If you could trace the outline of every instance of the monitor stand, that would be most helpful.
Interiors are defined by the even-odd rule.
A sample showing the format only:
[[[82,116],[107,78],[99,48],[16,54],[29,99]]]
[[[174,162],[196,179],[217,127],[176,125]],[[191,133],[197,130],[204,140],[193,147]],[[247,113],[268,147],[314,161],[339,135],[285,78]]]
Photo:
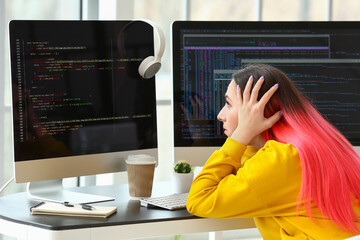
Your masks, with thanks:
[[[110,201],[114,200],[114,198],[105,196],[94,195],[82,193],[75,192],[64,189],[62,183],[62,179],[58,179],[54,180],[43,181],[31,182],[27,183],[27,192],[30,198],[43,201],[47,201],[63,203],[66,202],[78,204],[82,204],[99,202]]]

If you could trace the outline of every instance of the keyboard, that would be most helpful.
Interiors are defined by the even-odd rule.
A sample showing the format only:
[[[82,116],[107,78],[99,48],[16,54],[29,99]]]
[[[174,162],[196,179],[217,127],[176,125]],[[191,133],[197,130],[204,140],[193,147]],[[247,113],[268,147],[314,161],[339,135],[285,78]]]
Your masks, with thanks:
[[[154,197],[140,200],[141,204],[141,206],[148,207],[158,207],[170,210],[182,209],[186,208],[186,203],[188,195],[188,193],[178,193],[180,194],[175,194],[159,197]]]

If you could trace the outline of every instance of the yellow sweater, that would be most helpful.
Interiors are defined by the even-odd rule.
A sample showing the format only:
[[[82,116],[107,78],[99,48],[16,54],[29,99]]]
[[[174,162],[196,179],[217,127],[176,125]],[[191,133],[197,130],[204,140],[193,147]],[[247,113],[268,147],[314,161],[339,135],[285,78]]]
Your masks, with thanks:
[[[309,218],[305,211],[296,212],[301,183],[301,165],[297,151],[291,144],[283,144],[272,140],[267,142],[263,148],[259,150],[253,147],[243,145],[232,139],[228,138],[220,150],[214,152],[207,162],[199,175],[195,178],[190,191],[187,203],[187,210],[194,215],[202,217],[221,218],[254,217],[255,222],[264,240],[289,239],[318,239],[331,240],[348,238],[354,235],[339,228],[328,219],[322,215],[315,205],[312,206],[312,214],[314,222]],[[355,212],[360,216],[359,207],[355,206]]]

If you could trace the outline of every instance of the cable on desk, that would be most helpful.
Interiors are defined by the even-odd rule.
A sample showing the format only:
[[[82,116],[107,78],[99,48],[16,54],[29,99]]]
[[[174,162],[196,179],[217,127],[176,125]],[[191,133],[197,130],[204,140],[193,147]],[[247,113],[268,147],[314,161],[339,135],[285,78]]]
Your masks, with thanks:
[[[14,177],[11,177],[0,189],[0,194],[14,179]]]

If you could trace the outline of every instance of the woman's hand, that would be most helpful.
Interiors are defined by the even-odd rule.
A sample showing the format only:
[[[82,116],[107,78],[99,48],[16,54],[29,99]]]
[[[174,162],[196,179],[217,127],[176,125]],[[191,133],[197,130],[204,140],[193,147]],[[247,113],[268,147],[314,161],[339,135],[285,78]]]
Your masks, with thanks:
[[[254,137],[260,134],[264,131],[270,128],[280,119],[282,115],[280,111],[276,113],[272,116],[268,118],[264,118],[264,112],[265,106],[278,88],[278,84],[276,84],[272,87],[263,95],[259,101],[257,101],[259,91],[264,81],[264,77],[262,77],[258,80],[253,89],[252,92],[250,91],[253,81],[253,77],[251,76],[246,84],[242,99],[241,94],[241,90],[238,85],[236,90],[238,105],[238,125],[237,127],[231,136],[231,138],[245,145],[247,145],[251,142]]]

